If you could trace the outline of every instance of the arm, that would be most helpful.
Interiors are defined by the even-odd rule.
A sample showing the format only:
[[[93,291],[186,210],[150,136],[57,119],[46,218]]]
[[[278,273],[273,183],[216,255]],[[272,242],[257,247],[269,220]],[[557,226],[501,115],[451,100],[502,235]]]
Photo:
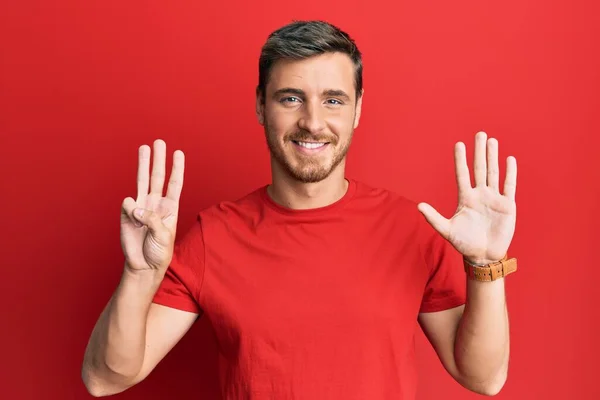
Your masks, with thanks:
[[[504,279],[499,279],[493,282],[480,282],[468,280],[466,305],[444,311],[419,314],[419,322],[426,336],[431,343],[444,367],[456,381],[469,390],[486,395],[495,395],[501,390],[507,378],[509,358],[509,321],[504,292]]]
[[[198,314],[179,310],[152,303],[153,297],[161,282],[154,274],[133,274],[126,268],[120,284],[100,316],[93,331],[86,349],[82,370],[82,378],[89,393],[96,397],[112,395],[123,391],[143,380],[186,333],[197,318]]]
[[[154,143],[154,161],[151,176],[149,171],[151,153],[148,145],[141,146],[138,151],[138,161],[137,200],[130,197],[124,199],[121,209],[121,243],[126,261],[121,282],[97,321],[86,348],[81,374],[86,387],[93,396],[105,396],[121,392],[144,379],[190,328],[200,312],[195,300],[197,293],[197,271],[202,269],[203,242],[200,224],[196,224],[176,247],[175,242],[180,196],[183,185],[184,167],[184,153],[179,150],[174,152],[172,170],[165,197],[163,197],[166,159],[166,143],[157,139]],[[181,311],[153,303],[159,295],[163,297],[168,293],[170,305],[176,297]]]
[[[472,187],[464,143],[458,142],[455,147],[455,167],[458,190],[458,207],[453,217],[448,220],[427,203],[420,203],[419,209],[433,228],[461,254],[472,265],[487,265],[501,259],[506,255],[514,234],[516,221],[516,204],[515,200],[517,171],[516,158],[508,157],[503,193],[500,194],[498,152],[498,140],[488,138],[484,131],[476,134],[473,175],[476,186]],[[491,395],[498,393],[506,381],[509,355],[509,324],[505,298],[504,277],[491,282],[481,282],[467,279],[467,290],[466,303],[464,307],[428,314],[420,314],[419,320],[444,365],[454,378],[466,387],[476,392]]]

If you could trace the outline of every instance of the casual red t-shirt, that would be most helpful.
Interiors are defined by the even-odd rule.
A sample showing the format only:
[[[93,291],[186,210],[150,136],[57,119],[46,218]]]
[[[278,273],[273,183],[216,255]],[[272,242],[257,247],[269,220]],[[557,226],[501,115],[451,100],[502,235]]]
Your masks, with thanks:
[[[414,343],[418,313],[443,310],[465,304],[466,288],[461,255],[427,223],[414,202],[386,190],[374,188],[350,179],[348,189],[342,199],[326,207],[307,210],[292,210],[276,204],[262,187],[237,201],[220,203],[199,213],[198,221],[177,243],[172,263],[155,298],[156,303],[201,314],[211,322],[216,334],[221,363],[221,384],[224,399],[284,399],[305,400],[326,399],[413,400],[417,384]]]

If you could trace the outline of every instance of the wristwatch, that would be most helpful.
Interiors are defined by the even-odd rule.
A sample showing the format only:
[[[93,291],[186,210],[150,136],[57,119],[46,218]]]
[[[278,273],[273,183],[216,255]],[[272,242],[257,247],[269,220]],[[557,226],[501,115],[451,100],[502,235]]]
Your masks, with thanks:
[[[467,274],[468,278],[478,281],[489,282],[502,278],[516,271],[517,269],[517,262],[516,258],[508,259],[506,255],[503,259],[498,262],[492,263],[482,266],[476,266],[471,264],[465,259],[463,259],[464,263],[465,271]]]

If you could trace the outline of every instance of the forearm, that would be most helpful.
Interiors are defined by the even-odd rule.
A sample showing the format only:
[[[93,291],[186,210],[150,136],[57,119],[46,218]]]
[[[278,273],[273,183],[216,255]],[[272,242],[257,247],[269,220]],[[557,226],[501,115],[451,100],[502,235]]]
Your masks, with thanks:
[[[509,351],[509,322],[505,294],[504,278],[491,282],[480,282],[468,279],[467,288],[467,302],[459,326],[455,342],[454,355],[456,366],[464,385],[478,392],[496,392],[504,383],[507,371]]]
[[[125,269],[120,283],[112,297],[99,318],[93,330],[85,353],[82,374],[85,383],[89,390],[95,386],[115,385],[124,389],[133,381],[140,371],[143,364],[146,341],[146,327],[148,311],[155,293],[159,285],[159,281],[151,274],[141,275],[132,274]]]

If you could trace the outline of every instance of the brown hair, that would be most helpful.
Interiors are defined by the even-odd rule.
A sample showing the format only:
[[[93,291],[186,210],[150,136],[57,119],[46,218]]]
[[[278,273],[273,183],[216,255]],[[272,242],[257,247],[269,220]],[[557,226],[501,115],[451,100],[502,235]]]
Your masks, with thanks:
[[[355,67],[355,82],[356,98],[361,96],[363,83],[362,76],[363,69],[362,56],[354,41],[349,35],[332,24],[322,21],[295,21],[282,27],[271,33],[262,48],[259,60],[259,80],[257,88],[257,94],[264,98],[265,91],[271,68],[279,59],[290,59],[299,60],[329,52],[338,52],[346,54],[350,57]]]

